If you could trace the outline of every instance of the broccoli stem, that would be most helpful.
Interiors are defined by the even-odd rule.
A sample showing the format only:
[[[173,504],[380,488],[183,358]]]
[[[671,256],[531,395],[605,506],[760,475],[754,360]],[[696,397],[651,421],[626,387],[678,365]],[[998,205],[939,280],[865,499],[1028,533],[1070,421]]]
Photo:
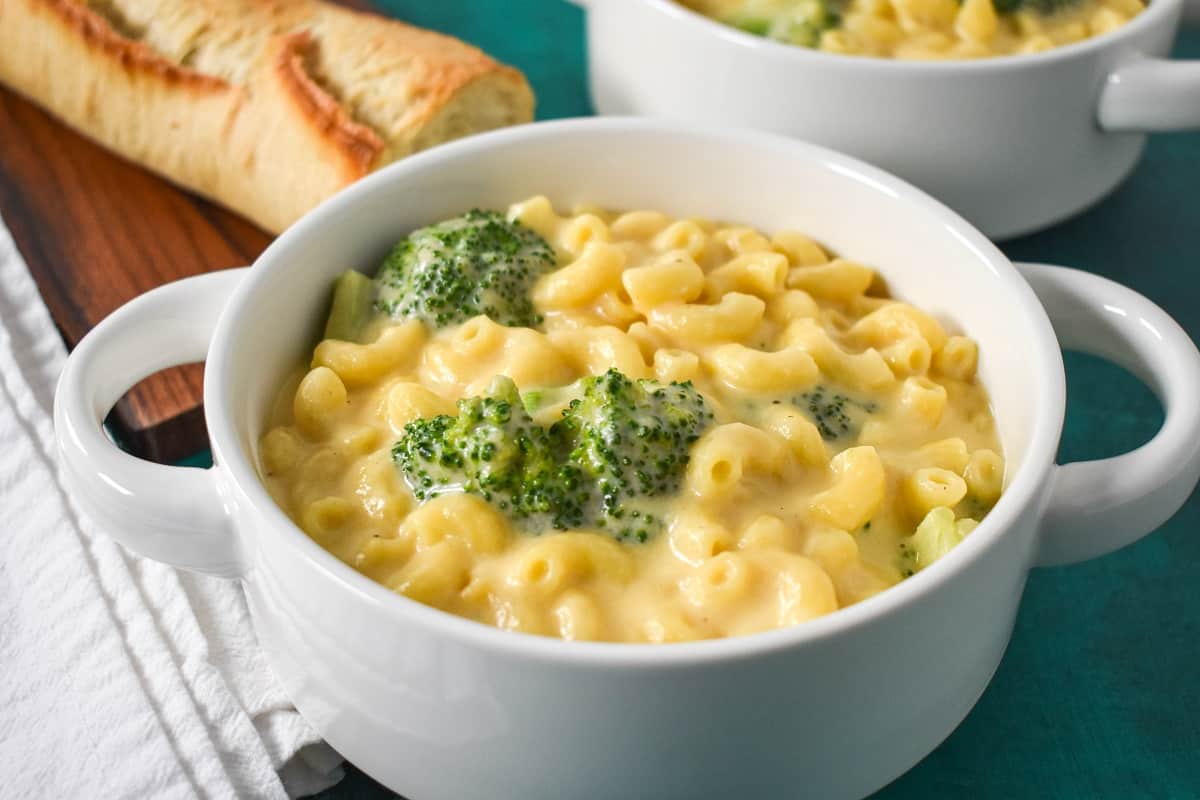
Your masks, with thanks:
[[[374,294],[374,282],[363,274],[353,270],[347,270],[335,280],[331,309],[325,327],[324,338],[351,341],[356,341],[369,319],[373,314]]]

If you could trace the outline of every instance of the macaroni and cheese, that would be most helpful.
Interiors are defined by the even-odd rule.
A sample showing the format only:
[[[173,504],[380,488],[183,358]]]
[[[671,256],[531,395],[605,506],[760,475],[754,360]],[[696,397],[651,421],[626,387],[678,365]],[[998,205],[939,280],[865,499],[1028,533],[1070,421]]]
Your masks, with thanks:
[[[1128,22],[1146,7],[1142,0],[679,0],[683,4],[704,15],[746,31],[780,41],[836,53],[908,59],[957,59],[1039,52],[1106,33]]]
[[[652,210],[559,212],[542,196],[497,213],[477,211],[413,233],[398,245],[373,280],[354,272],[339,280],[327,331],[308,365],[285,389],[258,452],[263,480],[284,510],[315,541],[361,573],[420,602],[500,628],[571,639],[666,643],[745,634],[803,622],[883,591],[944,555],[976,526],[1001,494],[1005,471],[987,395],[976,379],[977,345],[917,308],[889,298],[873,268],[830,253],[806,235],[670,217]]]

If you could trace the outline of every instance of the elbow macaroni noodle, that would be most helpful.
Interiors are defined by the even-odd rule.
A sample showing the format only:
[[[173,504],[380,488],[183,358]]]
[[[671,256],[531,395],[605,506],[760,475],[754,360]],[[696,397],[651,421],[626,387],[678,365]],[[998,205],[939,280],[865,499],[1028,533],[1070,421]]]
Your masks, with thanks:
[[[670,642],[744,634],[801,622],[862,600],[930,563],[967,534],[1002,492],[1004,465],[986,394],[975,378],[976,345],[916,308],[882,295],[873,269],[831,255],[801,233],[782,232],[769,239],[757,231],[646,211],[560,215],[540,196],[512,206],[509,216],[542,235],[555,249],[559,265],[532,292],[544,321],[537,329],[504,327],[482,316],[435,332],[414,321],[377,320],[364,345],[327,339],[317,346],[308,371],[287,390],[258,449],[263,480],[282,507],[322,547],[371,578],[415,600],[500,628],[571,639]],[[679,494],[658,500],[667,526],[648,543],[625,543],[591,530],[522,532],[494,506],[474,495],[448,492],[418,503],[390,459],[390,446],[411,420],[452,412],[457,399],[479,393],[497,373],[511,376],[522,391],[564,385],[615,366],[631,377],[693,381],[709,400],[716,421],[694,445]]]

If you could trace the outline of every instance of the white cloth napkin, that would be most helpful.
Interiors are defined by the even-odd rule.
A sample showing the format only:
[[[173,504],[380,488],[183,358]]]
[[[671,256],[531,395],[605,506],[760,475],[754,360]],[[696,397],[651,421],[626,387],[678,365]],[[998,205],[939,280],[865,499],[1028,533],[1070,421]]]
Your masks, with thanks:
[[[54,385],[66,353],[31,277],[6,228],[0,220],[0,794],[7,798],[230,798],[281,798],[318,792],[341,778],[340,758],[294,710],[271,673],[252,632],[242,589],[238,583],[186,573],[133,556],[98,530],[61,488],[53,444],[52,407]]]

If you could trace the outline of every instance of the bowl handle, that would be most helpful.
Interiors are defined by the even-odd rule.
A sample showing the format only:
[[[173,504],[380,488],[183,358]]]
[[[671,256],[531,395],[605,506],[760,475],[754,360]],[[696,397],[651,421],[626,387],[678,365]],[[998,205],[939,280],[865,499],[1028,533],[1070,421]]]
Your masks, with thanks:
[[[1096,355],[1128,369],[1152,389],[1165,407],[1164,425],[1149,442],[1128,453],[1110,458],[1054,466],[1049,499],[1043,521],[1037,561],[1041,566],[1068,563],[1096,557],[1136,541],[1166,521],[1181,507],[1200,479],[1200,354],[1186,332],[1163,310],[1138,293],[1102,277],[1081,271],[1037,264],[1017,264],[1046,309],[1062,347]]]
[[[1200,60],[1183,61],[1143,57],[1125,64],[1109,75],[1101,94],[1098,111],[1098,122],[1103,129],[1115,132],[1137,132],[1174,131],[1200,128]]]
[[[243,562],[232,524],[231,507],[218,470],[166,466],[145,461],[121,451],[105,434],[101,422],[120,396],[141,379],[163,368],[203,360],[223,307],[248,269],[219,271],[178,281],[153,290],[120,307],[89,332],[71,353],[57,384],[54,407],[55,429],[66,489],[86,512],[127,548],[141,555],[179,567],[229,577],[241,575]]]

